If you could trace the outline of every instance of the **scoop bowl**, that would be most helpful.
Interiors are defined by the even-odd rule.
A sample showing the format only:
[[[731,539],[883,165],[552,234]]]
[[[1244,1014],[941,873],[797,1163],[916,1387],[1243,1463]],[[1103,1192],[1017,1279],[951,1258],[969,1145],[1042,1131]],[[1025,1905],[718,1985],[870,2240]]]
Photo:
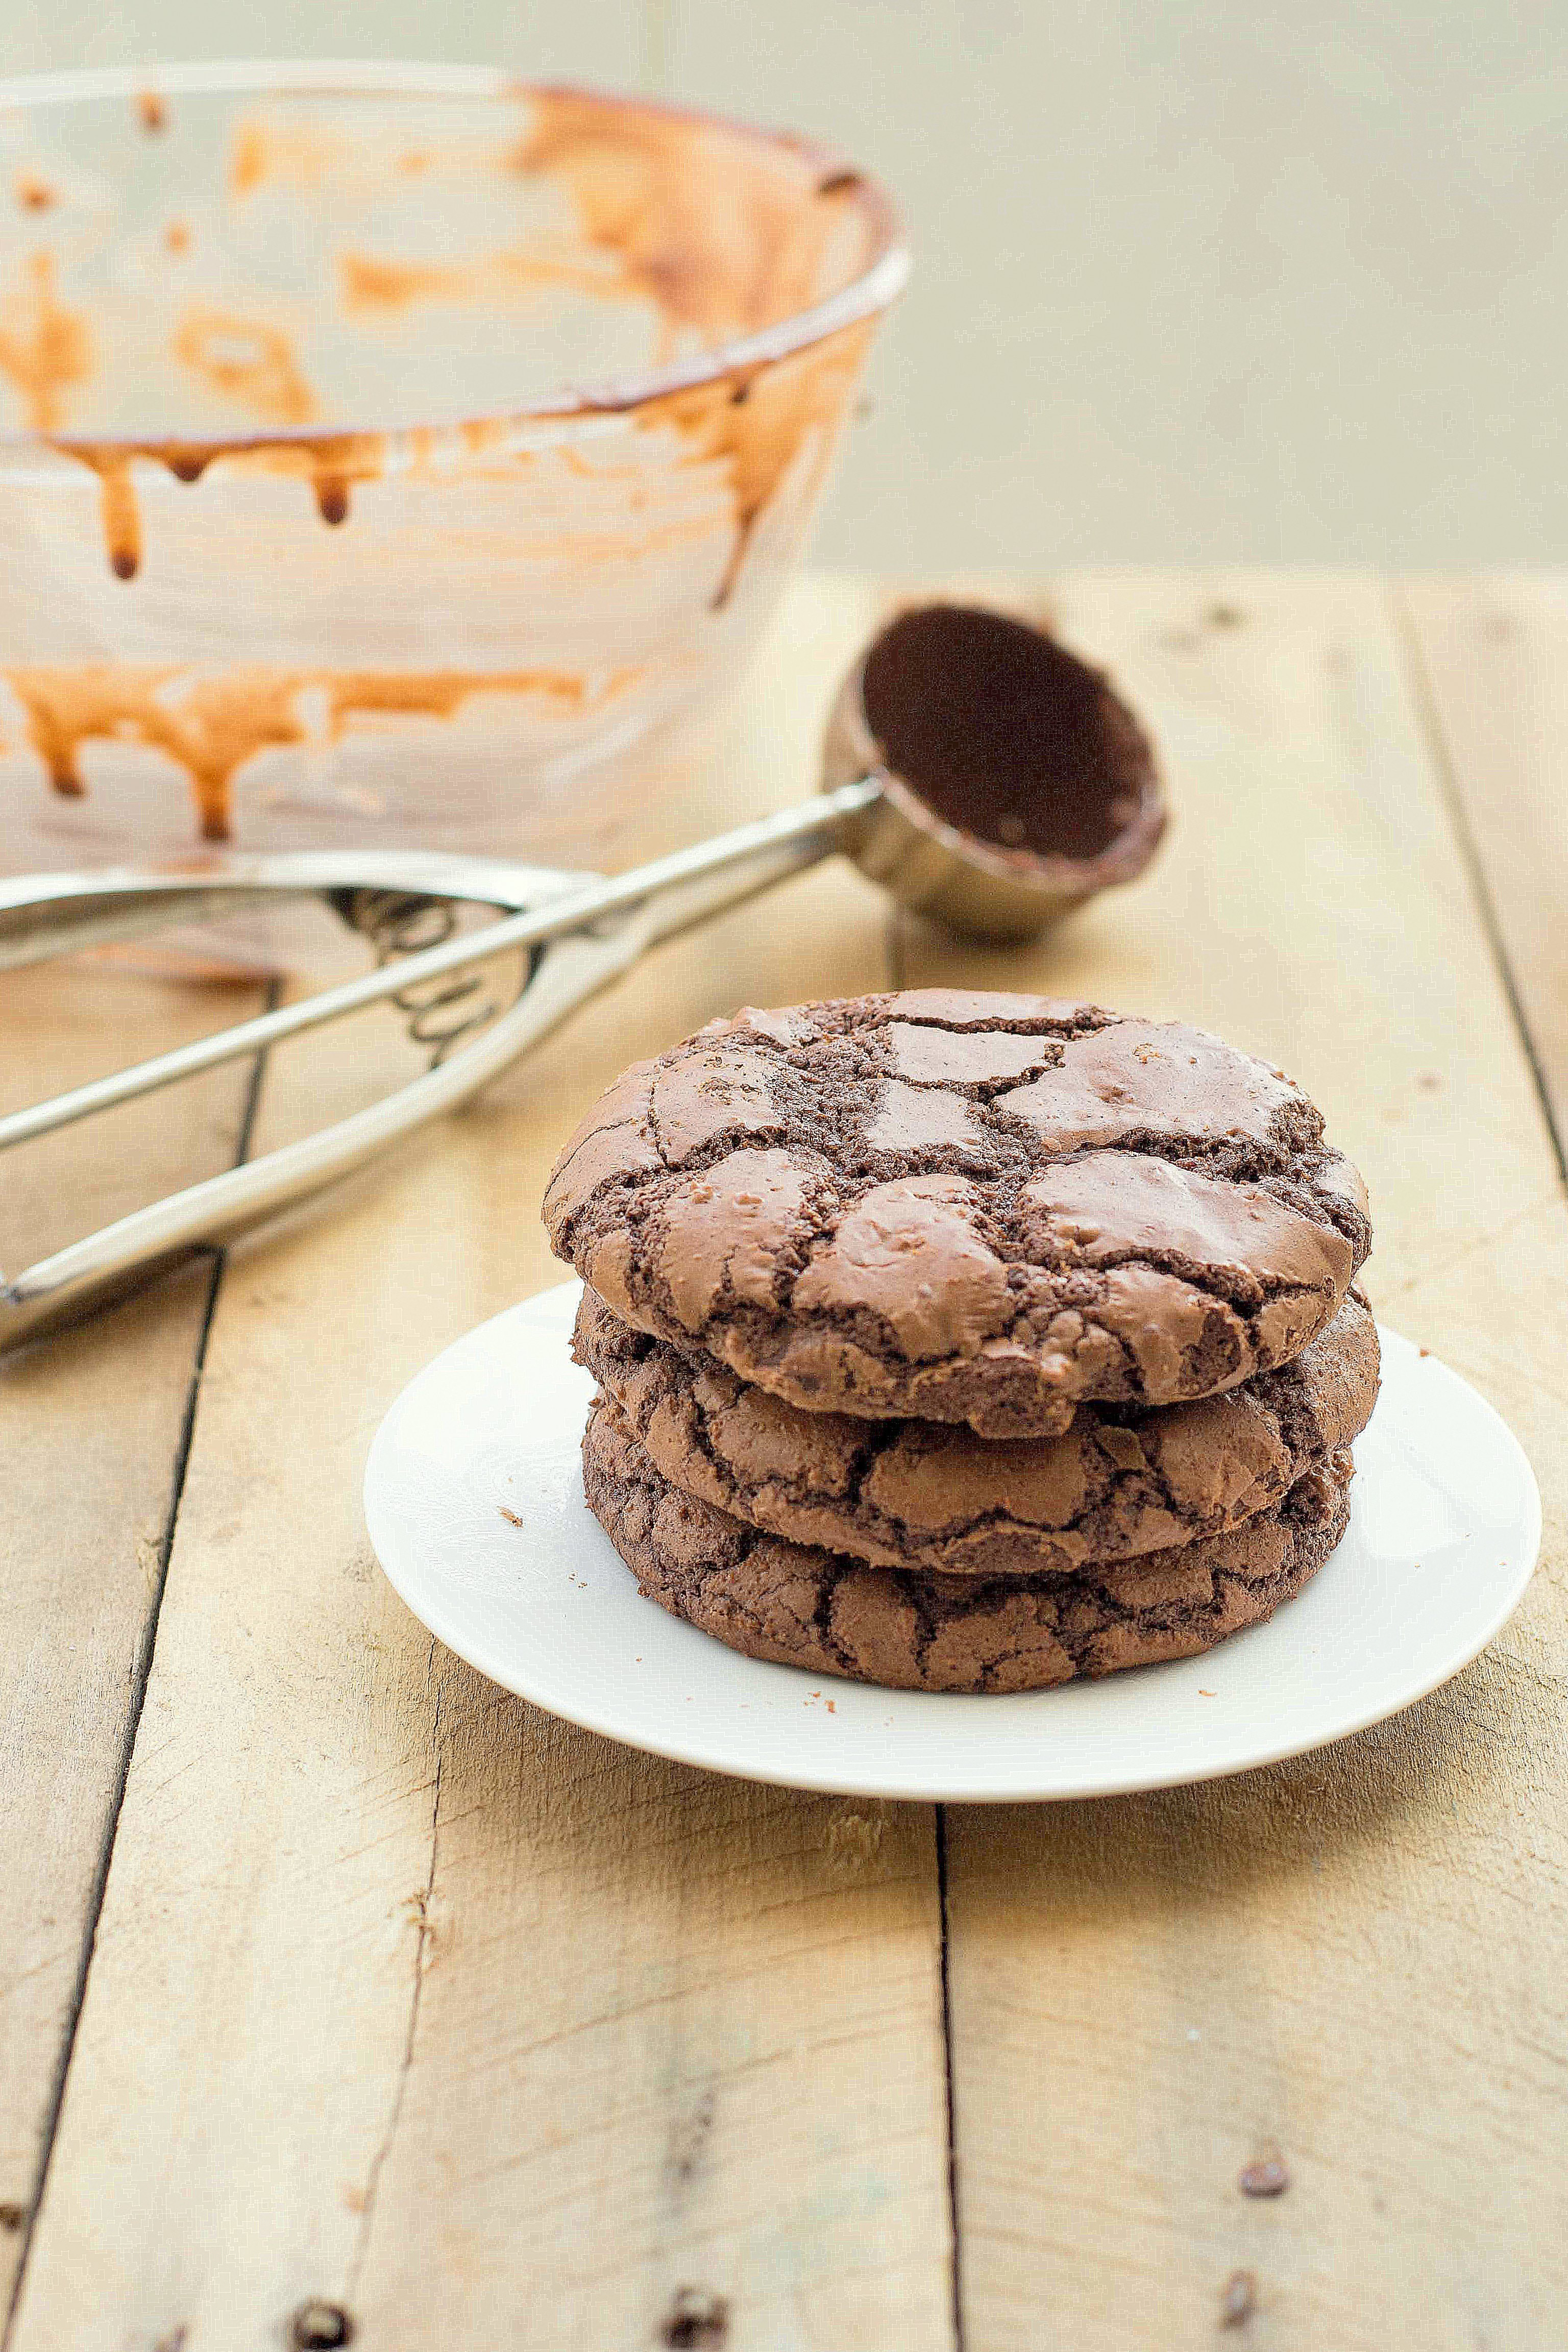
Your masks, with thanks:
[[[1134,880],[1158,848],[1168,817],[1155,751],[1138,719],[1101,673],[1081,661],[1046,631],[987,609],[935,603],[905,611],[880,632],[846,675],[828,718],[822,763],[825,790],[869,775],[881,786],[879,797],[854,820],[846,844],[857,863],[902,903],[964,934],[997,942],[1029,940],[1103,888]]]

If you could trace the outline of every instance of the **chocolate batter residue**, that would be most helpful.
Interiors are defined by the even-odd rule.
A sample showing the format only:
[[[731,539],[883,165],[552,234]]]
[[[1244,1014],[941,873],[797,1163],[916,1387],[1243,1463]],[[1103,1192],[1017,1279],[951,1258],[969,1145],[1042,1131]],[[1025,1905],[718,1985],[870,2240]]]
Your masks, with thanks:
[[[1137,814],[1153,777],[1152,751],[1135,718],[1101,673],[1082,663],[1043,631],[988,611],[941,604],[909,612],[881,635],[866,661],[863,693],[866,719],[889,770],[908,782],[935,814],[959,829],[1004,848],[1084,861],[1100,856]]]
[[[90,373],[93,359],[92,341],[85,319],[58,300],[54,256],[45,249],[28,257],[18,288],[0,299],[0,370],[11,382],[22,399],[27,425],[36,431],[48,433],[63,422],[66,392],[82,383]]]
[[[634,670],[616,671],[594,695],[583,675],[558,670],[389,672],[241,667],[204,678],[174,667],[108,664],[16,667],[0,672],[26,715],[27,739],[45,763],[53,790],[66,798],[83,795],[79,752],[88,741],[139,743],[163,752],[189,774],[205,840],[229,839],[233,780],[246,761],[265,749],[340,740],[352,719],[363,716],[452,717],[473,695],[500,694],[541,697],[572,709],[611,699],[636,678]],[[322,711],[313,729],[306,712],[312,698]]]
[[[268,424],[288,426],[310,422],[317,413],[315,396],[299,370],[288,335],[270,323],[216,310],[191,310],[182,320],[173,347],[179,362],[217,392]]]
[[[339,256],[339,310],[349,321],[426,300],[510,303],[549,287],[652,305],[654,369],[741,336],[781,327],[870,268],[896,241],[896,222],[877,187],[826,148],[668,110],[564,89],[519,89],[528,124],[520,137],[508,114],[500,141],[453,144],[448,166],[556,182],[575,218],[494,250],[417,257],[349,250]],[[174,325],[170,350],[178,366],[244,416],[244,429],[197,437],[106,432],[95,424],[93,382],[114,359],[95,350],[89,318],[60,300],[52,254],[41,251],[0,297],[0,373],[17,389],[26,425],[98,476],[109,564],[127,583],[139,575],[143,552],[133,467],[149,460],[190,483],[218,459],[303,477],[327,526],[349,522],[358,485],[385,473],[392,446],[419,464],[418,433],[352,432],[329,426],[331,391],[304,375],[289,323],[254,316],[245,296],[187,309]],[[824,336],[667,392],[562,393],[542,403],[546,413],[624,412],[638,428],[678,437],[683,460],[730,489],[735,530],[711,597],[721,607],[732,592],[755,533],[786,477],[804,501],[826,468],[874,321],[858,319]],[[374,151],[324,121],[259,110],[236,125],[226,169],[228,200],[242,205],[265,183],[319,195],[372,168]],[[476,454],[516,460],[518,415],[499,413],[458,428]],[[150,134],[165,127],[164,100],[146,89],[133,98],[136,117]],[[171,256],[188,249],[192,230],[184,218],[168,222],[163,238]],[[23,178],[16,191],[24,208],[46,210],[44,184]],[[440,156],[412,150],[390,168],[425,171]]]
[[[788,469],[805,453],[811,474],[803,492],[808,504],[830,459],[850,385],[861,366],[872,325],[859,321],[782,361],[644,402],[635,413],[642,429],[674,428],[686,441],[692,464],[720,460],[727,468],[735,517],[735,536],[725,569],[711,600],[714,610],[725,606],[737,583],[755,530]]]

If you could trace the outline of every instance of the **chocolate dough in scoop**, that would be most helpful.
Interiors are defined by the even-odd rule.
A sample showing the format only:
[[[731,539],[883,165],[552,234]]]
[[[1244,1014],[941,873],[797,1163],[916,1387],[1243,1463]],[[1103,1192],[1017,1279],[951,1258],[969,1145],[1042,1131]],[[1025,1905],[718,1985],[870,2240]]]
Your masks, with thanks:
[[[866,658],[862,688],[864,716],[887,768],[914,790],[933,814],[960,831],[999,848],[1087,861],[1100,856],[1133,821],[1152,787],[1155,765],[1149,740],[1106,678],[1039,629],[985,610],[935,604],[904,614],[879,636]]]

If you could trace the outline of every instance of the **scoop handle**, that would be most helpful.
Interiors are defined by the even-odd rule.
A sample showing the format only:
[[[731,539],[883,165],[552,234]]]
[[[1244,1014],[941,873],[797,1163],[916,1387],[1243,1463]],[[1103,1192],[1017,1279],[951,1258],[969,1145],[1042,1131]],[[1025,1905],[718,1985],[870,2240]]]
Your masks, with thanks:
[[[200,1039],[0,1118],[0,1150],[272,1045],[425,983],[518,950],[536,948],[575,932],[592,932],[608,918],[647,908],[646,941],[678,931],[722,907],[738,902],[847,845],[855,818],[877,802],[880,787],[861,780],[803,804],[609,878],[597,878],[485,927]]]
[[[776,814],[634,870],[607,886],[620,905],[623,892],[646,908],[646,940],[667,938],[754,895],[840,851],[857,852],[861,828],[858,823],[881,799],[881,786],[875,779],[861,777]]]

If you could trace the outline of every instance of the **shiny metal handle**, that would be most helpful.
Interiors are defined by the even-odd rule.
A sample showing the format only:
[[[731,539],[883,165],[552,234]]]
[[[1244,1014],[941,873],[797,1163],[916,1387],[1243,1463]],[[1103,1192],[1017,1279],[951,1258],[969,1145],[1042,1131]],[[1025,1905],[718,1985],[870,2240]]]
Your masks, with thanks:
[[[647,938],[662,937],[771,885],[843,846],[848,827],[880,796],[878,783],[861,780],[785,812],[578,889],[363,975],[0,1118],[2,1150],[313,1028],[442,976],[471,968],[501,953],[543,945],[642,905],[653,909]]]
[[[645,928],[633,915],[604,939],[572,938],[546,948],[521,997],[473,1042],[395,1093],[316,1132],[143,1207],[0,1283],[0,1352],[73,1322],[193,1250],[223,1243],[335,1181],[439,1113],[452,1109],[506,1067],[573,1009],[626,969],[646,944]]]

